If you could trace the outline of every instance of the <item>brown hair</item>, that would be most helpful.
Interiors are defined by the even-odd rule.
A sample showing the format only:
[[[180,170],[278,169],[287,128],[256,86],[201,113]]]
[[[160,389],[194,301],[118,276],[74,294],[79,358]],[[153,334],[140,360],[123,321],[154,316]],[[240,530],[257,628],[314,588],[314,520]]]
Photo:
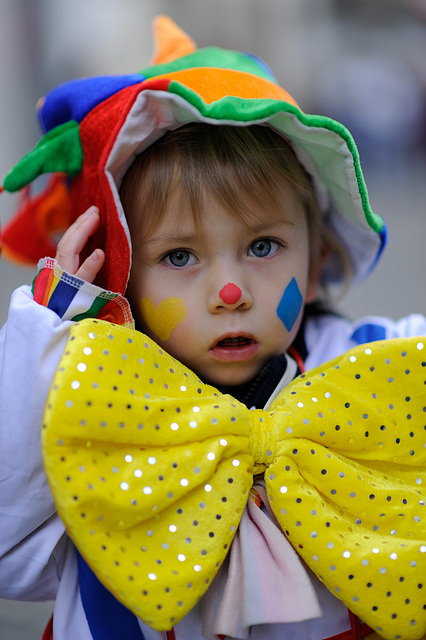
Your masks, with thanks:
[[[270,210],[272,218],[279,219],[283,201],[283,188],[287,196],[302,204],[308,228],[311,263],[319,259],[319,252],[326,236],[311,179],[299,162],[287,141],[269,127],[260,125],[244,126],[212,125],[201,123],[190,123],[167,133],[138,156],[125,175],[121,186],[120,195],[136,253],[145,238],[150,236],[160,223],[171,197],[175,198],[177,222],[179,218],[180,205],[190,204],[196,225],[200,223],[206,194],[211,194],[233,215],[248,224],[258,219],[258,211]]]

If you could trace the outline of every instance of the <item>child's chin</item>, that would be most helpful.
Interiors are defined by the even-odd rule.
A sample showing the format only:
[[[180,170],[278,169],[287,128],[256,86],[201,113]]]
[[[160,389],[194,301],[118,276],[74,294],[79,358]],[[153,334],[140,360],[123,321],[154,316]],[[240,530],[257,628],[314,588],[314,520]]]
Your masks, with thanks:
[[[220,387],[229,387],[232,395],[232,387],[237,387],[251,381],[258,373],[261,367],[257,368],[253,367],[239,368],[238,372],[236,366],[233,371],[231,366],[228,370],[217,372],[209,372],[209,375],[201,376],[209,385]]]

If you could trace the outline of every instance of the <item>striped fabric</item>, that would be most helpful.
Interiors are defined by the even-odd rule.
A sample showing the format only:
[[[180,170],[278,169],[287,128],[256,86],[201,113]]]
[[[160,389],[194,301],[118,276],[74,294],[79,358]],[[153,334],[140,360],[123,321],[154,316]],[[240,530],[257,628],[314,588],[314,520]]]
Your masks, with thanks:
[[[125,298],[119,294],[107,291],[67,273],[51,258],[43,258],[38,265],[39,270],[32,283],[32,292],[36,302],[52,310],[63,320],[79,321],[85,318],[97,318],[130,328],[134,328],[134,322],[129,304]]]

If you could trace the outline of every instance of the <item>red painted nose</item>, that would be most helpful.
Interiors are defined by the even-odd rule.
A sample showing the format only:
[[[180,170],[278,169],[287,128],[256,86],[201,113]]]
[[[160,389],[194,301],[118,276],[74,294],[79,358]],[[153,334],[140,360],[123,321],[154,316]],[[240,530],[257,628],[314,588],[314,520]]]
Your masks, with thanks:
[[[241,289],[236,285],[232,283],[228,283],[219,291],[219,296],[224,303],[229,305],[233,305],[237,303],[240,299],[242,294]]]

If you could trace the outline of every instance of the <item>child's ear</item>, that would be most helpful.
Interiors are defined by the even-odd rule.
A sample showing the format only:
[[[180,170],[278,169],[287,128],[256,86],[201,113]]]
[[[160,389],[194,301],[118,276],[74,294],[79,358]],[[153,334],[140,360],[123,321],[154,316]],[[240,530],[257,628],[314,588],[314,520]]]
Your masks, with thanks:
[[[322,243],[315,260],[312,260],[309,269],[308,280],[305,297],[305,303],[309,303],[314,302],[317,296],[320,277],[324,267],[331,253],[331,249],[323,243]]]

